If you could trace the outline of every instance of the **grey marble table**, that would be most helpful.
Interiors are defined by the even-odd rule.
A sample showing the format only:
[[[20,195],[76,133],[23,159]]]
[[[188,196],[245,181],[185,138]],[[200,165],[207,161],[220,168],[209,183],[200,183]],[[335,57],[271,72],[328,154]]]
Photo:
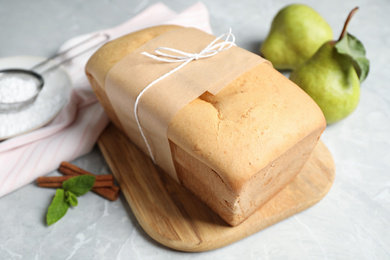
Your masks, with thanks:
[[[371,64],[371,72],[363,85],[360,103],[356,111],[348,118],[327,128],[324,133],[322,139],[334,156],[336,167],[336,176],[334,184],[327,196],[318,204],[307,210],[238,242],[220,249],[202,253],[184,253],[171,250],[153,241],[141,228],[123,197],[115,202],[108,202],[91,193],[84,196],[77,208],[69,211],[65,218],[55,225],[48,227],[44,224],[44,215],[54,193],[53,189],[41,189],[32,183],[0,199],[0,259],[308,259],[390,259],[390,75],[389,71],[390,53],[390,0],[366,0],[348,1],[331,0],[327,1],[303,1],[318,10],[328,21],[337,35],[348,12],[357,5],[361,7],[348,30],[364,42]],[[0,58],[17,55],[48,56],[56,52],[57,48],[69,38],[89,32],[118,25],[135,15],[156,1],[131,0],[89,1],[72,0],[66,1],[38,0],[0,0],[0,26],[2,35],[0,42]],[[221,1],[216,0],[203,3],[209,8],[211,24],[215,34],[220,34],[230,27],[234,28],[238,45],[255,52],[266,36],[272,19],[278,10],[292,1],[286,0],[269,1],[261,0]],[[109,173],[110,169],[96,146],[90,154],[77,159],[74,163],[88,170],[99,173]],[[196,2],[172,0],[163,2],[176,11],[180,11]]]

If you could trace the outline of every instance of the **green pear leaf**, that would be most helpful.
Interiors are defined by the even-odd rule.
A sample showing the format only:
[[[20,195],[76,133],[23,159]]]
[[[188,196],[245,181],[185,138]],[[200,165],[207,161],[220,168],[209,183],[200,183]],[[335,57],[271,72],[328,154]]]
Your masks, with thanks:
[[[362,43],[354,36],[348,33],[344,37],[335,44],[335,47],[338,53],[348,56],[351,60],[354,67],[359,78],[360,82],[363,82],[366,78],[368,74],[370,65],[369,61],[366,57],[366,52],[364,47]]]
[[[89,175],[79,175],[81,176],[76,176],[71,178],[66,181],[64,181],[62,185],[64,189],[71,192],[76,196],[80,196],[86,193],[91,190],[94,184],[95,180],[95,176]]]
[[[46,217],[47,224],[50,225],[56,222],[63,217],[66,213],[69,207],[69,203],[66,201],[65,192],[63,189],[57,189],[54,197],[48,209]]]

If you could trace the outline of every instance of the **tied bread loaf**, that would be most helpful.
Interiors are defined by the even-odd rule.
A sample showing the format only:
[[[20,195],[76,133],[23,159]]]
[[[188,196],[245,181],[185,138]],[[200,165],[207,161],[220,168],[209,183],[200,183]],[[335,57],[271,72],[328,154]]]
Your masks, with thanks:
[[[267,63],[261,63],[238,77],[225,87],[216,96],[206,92],[183,108],[174,116],[169,125],[167,134],[176,171],[180,183],[194,194],[233,227],[238,225],[288,184],[300,171],[310,155],[326,126],[325,119],[320,109],[312,99],[297,86]],[[149,28],[123,36],[104,45],[91,57],[86,66],[86,74],[97,97],[112,121],[120,130],[124,131],[123,126],[119,120],[106,93],[105,79],[111,68],[120,60],[145,43],[162,34],[179,27],[166,25]],[[123,86],[124,89],[132,86]]]

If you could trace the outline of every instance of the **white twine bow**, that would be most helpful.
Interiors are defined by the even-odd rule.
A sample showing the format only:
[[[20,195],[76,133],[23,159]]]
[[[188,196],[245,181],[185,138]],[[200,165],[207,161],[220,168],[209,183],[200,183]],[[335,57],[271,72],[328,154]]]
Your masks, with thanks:
[[[160,81],[179,70],[190,62],[199,59],[212,57],[222,51],[227,50],[233,46],[235,46],[235,37],[232,33],[230,28],[228,33],[223,34],[215,39],[208,45],[202,50],[198,53],[189,53],[171,48],[165,47],[158,47],[154,50],[157,55],[155,55],[145,52],[140,53],[149,57],[159,61],[174,63],[183,63],[152,82],[140,92],[135,101],[134,108],[135,117],[138,127],[149,152],[150,156],[155,164],[155,160],[150,146],[142,129],[138,115],[138,107],[139,101],[142,95],[151,87],[155,84]],[[224,38],[225,37],[227,38],[222,42],[216,43],[220,40]],[[168,51],[168,53],[163,51]]]

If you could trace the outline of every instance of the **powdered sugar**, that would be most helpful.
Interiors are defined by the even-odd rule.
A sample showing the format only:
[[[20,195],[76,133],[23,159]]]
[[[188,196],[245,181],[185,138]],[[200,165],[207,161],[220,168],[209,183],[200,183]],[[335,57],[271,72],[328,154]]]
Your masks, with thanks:
[[[22,110],[14,112],[4,113],[0,113],[0,141],[6,139],[34,130],[43,126],[52,120],[61,110],[67,102],[69,98],[72,84],[66,71],[60,67],[44,75],[44,86],[37,97],[33,104]],[[25,56],[19,56],[15,57],[12,57],[0,59],[0,69],[11,67],[29,68],[43,59],[39,58]],[[29,80],[35,80],[32,78],[22,77],[24,87],[19,96],[25,98],[29,95],[27,91],[31,83]],[[6,86],[10,86],[19,83],[17,79],[10,77],[10,81],[3,84]],[[15,98],[11,92],[17,92],[21,90],[17,88],[8,93],[9,90],[1,90],[2,93],[6,92],[7,98],[10,97]]]
[[[2,122],[0,125],[0,137],[5,136],[12,136],[13,133],[23,133],[28,131],[32,129],[38,128],[42,126],[48,122],[54,116],[59,112],[59,108],[63,106],[65,100],[58,95],[49,100],[38,98],[31,107],[16,113],[12,113],[0,114],[0,122]]]
[[[36,95],[38,90],[36,82],[32,79],[27,79],[21,78],[15,76],[0,78],[0,103],[7,103],[22,102],[31,98]]]

